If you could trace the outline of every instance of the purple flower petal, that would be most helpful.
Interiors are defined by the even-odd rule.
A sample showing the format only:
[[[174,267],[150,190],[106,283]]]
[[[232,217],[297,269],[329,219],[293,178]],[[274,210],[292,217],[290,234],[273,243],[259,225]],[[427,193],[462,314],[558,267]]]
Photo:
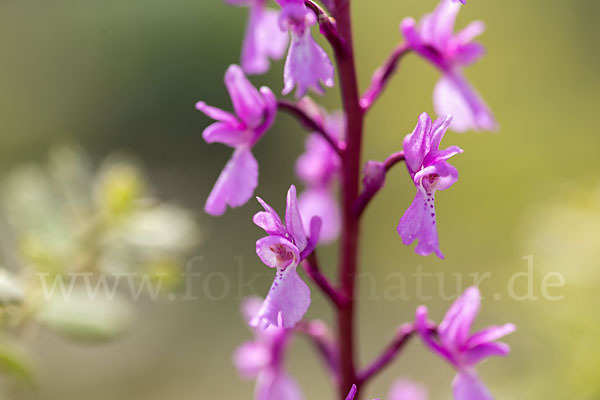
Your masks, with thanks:
[[[227,206],[234,207],[238,207],[246,203],[251,197],[258,183],[258,164],[249,149],[243,147],[235,150],[231,159],[230,159],[221,173],[208,198],[204,208],[207,213],[215,216],[223,214],[226,210]]]
[[[202,135],[204,140],[208,143],[221,143],[231,147],[241,146],[248,143],[250,132],[245,129],[241,129],[238,127],[225,122],[217,122],[210,125],[204,130]]]
[[[250,128],[254,128],[262,122],[264,115],[265,107],[265,103],[263,98],[256,88],[250,83],[239,66],[235,65],[231,65],[228,69],[225,76],[225,84],[229,92],[236,115]]]
[[[295,96],[299,98],[304,96],[309,88],[320,94],[324,92],[321,84],[328,87],[334,87],[334,68],[326,52],[315,42],[310,33],[310,29],[305,29],[302,33],[298,34],[292,30],[291,35],[292,39],[288,54],[284,68],[284,88],[282,92],[285,95],[289,94],[296,85],[297,87]]]
[[[415,249],[415,253],[426,256],[434,252],[440,259],[445,258],[439,248],[439,243],[436,224],[434,201],[434,193],[426,194],[418,190],[411,205],[406,211],[400,221],[397,230],[405,245],[409,245],[416,240],[418,240],[418,244]]]
[[[417,383],[403,379],[395,381],[391,387],[389,395],[387,400],[428,400],[428,392],[426,387]]]
[[[300,257],[302,260],[304,259],[313,252],[319,240],[322,222],[320,217],[315,216],[310,219],[310,225],[309,229],[310,235],[307,246],[306,247],[301,254]]]
[[[480,293],[477,287],[473,286],[466,289],[465,291],[453,304],[438,327],[438,332],[443,343],[449,348],[462,347],[467,341],[472,324],[478,313],[480,305]]]
[[[341,217],[339,207],[335,197],[329,188],[316,187],[310,188],[303,192],[299,197],[298,203],[305,231],[309,231],[311,219],[317,215],[322,221],[322,226],[320,236],[321,243],[327,243],[336,239],[340,233]]]
[[[209,117],[215,120],[228,123],[232,125],[241,125],[239,121],[230,113],[215,107],[209,106],[204,101],[200,101],[196,103],[195,108],[203,113]]]
[[[462,355],[461,361],[463,365],[470,366],[474,366],[486,358],[490,357],[495,356],[503,357],[509,354],[510,348],[507,344],[500,342],[492,342],[488,343],[483,343],[476,346],[470,349],[465,351]]]
[[[241,65],[244,71],[249,74],[262,74],[268,71],[270,64],[269,58],[277,60],[281,59],[285,53],[289,39],[287,32],[282,31],[279,25],[279,11],[266,9],[262,3],[251,8],[249,20],[243,45],[241,60]]]
[[[430,149],[431,139],[431,131],[432,123],[428,113],[422,113],[419,117],[418,122],[413,132],[405,137],[403,144],[406,164],[413,173],[418,171],[422,165],[424,158]]]
[[[451,146],[444,150],[439,150],[430,152],[426,157],[424,161],[424,165],[428,165],[430,166],[436,164],[442,163],[457,154],[463,153],[462,149],[456,146]],[[441,188],[436,190],[442,190]]]
[[[453,115],[453,120],[451,126],[456,132],[464,132],[468,130],[473,130],[477,131],[484,130],[496,131],[498,126],[493,115],[486,104],[477,93],[459,73],[445,74],[438,82],[434,90],[434,107],[438,115]]]
[[[452,116],[448,115],[449,116],[438,117],[432,124],[432,129],[430,149],[432,151],[440,150],[439,149],[440,144],[452,121]]]
[[[450,0],[441,0],[434,12],[424,17],[421,22],[421,34],[425,42],[430,44],[439,50],[445,49],[453,35],[454,26],[456,18],[460,10],[459,6],[455,4]]]
[[[474,371],[460,371],[456,376],[453,382],[453,392],[454,400],[493,400],[493,398],[486,387],[483,384],[477,375]]]
[[[295,186],[291,185],[287,193],[285,219],[286,229],[293,239],[295,244],[300,252],[307,246],[307,238],[304,230],[297,199],[296,190]]]
[[[309,185],[320,186],[327,186],[339,171],[340,161],[339,155],[334,151],[329,143],[319,135],[312,134],[306,139],[305,146],[305,151],[298,159],[295,166],[295,171],[299,178]]]
[[[257,201],[262,205],[265,210],[260,212],[256,213],[253,218],[253,222],[258,226],[264,230],[270,235],[275,235],[285,237],[287,232],[279,216],[271,206],[270,206],[259,197],[257,197]]]
[[[255,341],[247,342],[239,346],[234,353],[233,357],[233,361],[240,374],[245,378],[248,379],[257,377],[261,370],[268,366],[271,359],[271,355],[268,347],[263,343]]]
[[[258,256],[264,264],[270,267],[279,269],[286,268],[291,265],[297,265],[300,261],[300,253],[297,247],[291,242],[285,238],[280,236],[268,236],[258,240],[256,243],[256,252]]]
[[[468,348],[472,348],[481,344],[489,342],[492,342],[512,333],[516,330],[516,325],[510,323],[500,326],[493,326],[489,327],[470,336],[464,345]]]
[[[480,35],[485,32],[485,23],[481,21],[473,21],[462,30],[456,33],[453,39],[457,45],[466,45]]]
[[[355,397],[358,391],[357,387],[356,385],[352,385],[351,389],[346,398],[346,400],[354,400]]]
[[[263,304],[257,316],[251,321],[251,325],[256,326],[280,326],[284,328],[292,328],[300,321],[306,312],[310,304],[310,289],[299,276],[296,269],[297,265],[290,265],[286,268],[282,268],[278,269],[275,279]]]
[[[272,369],[260,374],[256,384],[255,395],[255,400],[303,400],[304,398],[298,384],[288,375],[284,371]]]
[[[277,100],[274,94],[270,88],[264,86],[260,88],[260,93],[263,97],[264,104],[265,104],[263,120],[262,123],[255,128],[255,135],[252,144],[254,144],[273,124],[275,120],[277,113]]]
[[[433,195],[437,190],[444,190],[452,186],[458,180],[458,172],[455,167],[446,162],[441,162],[425,167],[415,174],[413,178],[417,188],[425,194],[429,194]]]

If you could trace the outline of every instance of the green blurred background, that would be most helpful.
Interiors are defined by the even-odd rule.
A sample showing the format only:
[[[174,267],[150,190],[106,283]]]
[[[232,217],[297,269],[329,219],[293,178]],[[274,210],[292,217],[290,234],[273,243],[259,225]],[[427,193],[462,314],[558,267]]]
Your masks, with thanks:
[[[4,174],[23,162],[45,161],[50,145],[77,142],[98,162],[114,151],[131,153],[144,163],[156,194],[196,211],[205,240],[195,253],[205,258],[194,267],[205,276],[220,271],[230,278],[230,293],[217,301],[224,289],[222,280],[198,278],[194,285],[195,301],[140,301],[133,331],[115,342],[93,346],[74,344],[43,330],[25,338],[36,360],[37,387],[16,391],[22,399],[251,399],[253,383],[240,380],[229,359],[237,344],[252,337],[238,313],[240,295],[264,294],[270,285],[270,273],[254,255],[254,241],[263,233],[250,222],[258,206],[253,202],[216,220],[201,213],[204,200],[231,151],[223,146],[203,144],[200,133],[210,121],[193,108],[197,99],[226,108],[231,107],[221,79],[228,64],[237,63],[247,13],[216,0],[44,0],[3,0],[0,4],[0,120],[3,128],[0,169]],[[600,7],[596,0],[560,1],[556,0],[492,1],[471,0],[459,16],[459,28],[475,18],[485,20],[488,32],[481,38],[489,54],[466,73],[494,110],[501,125],[500,134],[447,134],[444,143],[460,145],[466,152],[452,161],[462,173],[458,185],[438,196],[439,233],[446,260],[419,257],[402,244],[395,231],[396,222],[411,201],[414,190],[401,167],[393,172],[384,191],[365,215],[362,269],[373,274],[363,280],[360,310],[360,358],[363,365],[387,343],[398,323],[411,319],[418,301],[410,276],[420,265],[425,272],[442,273],[445,294],[457,294],[454,272],[462,274],[465,287],[472,272],[493,274],[480,285],[485,298],[478,326],[513,321],[520,330],[507,339],[513,348],[510,358],[486,362],[479,371],[499,399],[600,399],[600,299],[596,286],[600,281],[600,186],[598,156],[600,141],[596,122],[600,87],[596,21]],[[404,135],[412,130],[420,111],[432,112],[431,95],[438,73],[415,56],[410,55],[366,123],[365,159],[382,159],[392,150],[399,149]],[[353,0],[355,32],[361,87],[400,38],[397,26],[404,16],[419,16],[435,7],[435,0]],[[255,149],[261,166],[259,194],[281,211],[286,188],[294,181],[293,162],[303,149],[304,132],[285,115]],[[391,380],[401,376],[427,383],[434,399],[449,399],[452,370],[414,341],[403,356],[368,388],[368,396],[385,398]],[[302,339],[296,341],[287,362],[304,387],[307,399],[331,398],[325,372]],[[509,299],[506,284],[514,273],[526,271],[526,256],[534,255],[534,288],[537,301]],[[427,280],[423,291],[433,297],[426,303],[437,320],[450,303],[439,295],[437,276]],[[541,281],[548,272],[560,272],[566,277],[565,287],[549,289],[551,294],[566,296],[558,302],[541,297]],[[393,272],[402,272],[408,280],[407,300],[385,298]],[[252,79],[280,91],[282,63],[276,63],[268,75]],[[329,307],[315,290],[309,316],[330,319]],[[333,275],[335,246],[320,252],[325,271]],[[323,97],[327,107],[334,110],[339,102],[336,88]],[[260,273],[255,293],[238,283]],[[528,290],[524,278],[517,285],[518,294]]]

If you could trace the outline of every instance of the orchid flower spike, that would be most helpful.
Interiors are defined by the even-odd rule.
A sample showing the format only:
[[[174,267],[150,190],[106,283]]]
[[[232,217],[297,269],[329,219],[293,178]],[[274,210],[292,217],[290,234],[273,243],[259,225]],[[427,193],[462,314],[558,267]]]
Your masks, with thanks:
[[[256,198],[265,210],[254,215],[253,222],[270,235],[256,241],[256,253],[264,264],[277,270],[275,278],[270,290],[259,311],[250,323],[254,326],[262,324],[267,327],[271,325],[291,328],[304,316],[310,304],[310,290],[298,274],[297,267],[301,261],[311,253],[318,241],[321,222],[319,217],[312,218],[310,226],[310,237],[306,236],[299,210],[295,186],[292,185],[288,191],[284,225],[274,209],[261,199]]]
[[[333,87],[335,71],[333,65],[325,51],[316,43],[311,35],[310,27],[317,22],[314,13],[305,6],[303,0],[276,0],[282,7],[280,18],[280,25],[282,30],[290,30],[291,42],[284,68],[284,85],[283,94],[287,95],[297,86],[295,97],[300,98],[304,96],[309,88],[320,94],[324,93],[323,86]]]
[[[454,117],[452,128],[460,133],[469,130],[484,130],[497,131],[498,125],[492,113],[486,103],[471,86],[462,74],[462,67],[472,64],[482,56],[485,51],[482,45],[471,41],[485,30],[483,22],[477,21],[473,22],[460,32],[454,33],[454,23],[461,6],[456,0],[441,0],[437,8],[430,14],[424,16],[418,26],[413,18],[407,18],[402,21],[401,29],[406,39],[413,50],[432,63],[442,72],[442,77],[437,84],[434,90],[434,105],[438,116],[450,115]]]
[[[283,360],[292,333],[289,329],[271,327],[264,329],[253,329],[255,339],[242,344],[236,350],[233,357],[234,363],[242,377],[256,380],[255,400],[279,400],[283,399],[298,400],[305,399],[298,384],[285,370]],[[259,311],[261,304],[261,298],[249,298],[244,301],[242,308],[246,321],[250,321]]]
[[[414,200],[400,220],[397,230],[405,245],[409,245],[416,240],[420,241],[415,249],[416,253],[424,256],[434,253],[440,258],[444,258],[439,246],[434,202],[436,191],[448,189],[458,180],[458,171],[446,161],[456,154],[462,153],[462,149],[456,146],[452,146],[444,150],[439,150],[440,143],[452,120],[452,117],[442,117],[432,123],[428,113],[422,113],[413,132],[405,137],[403,144],[406,164],[417,190]]]
[[[242,48],[241,61],[241,67],[248,74],[262,74],[268,71],[270,64],[269,59],[280,60],[283,56],[288,44],[288,36],[286,32],[282,31],[279,25],[279,11],[268,9],[266,6],[266,0],[226,0],[227,3],[236,6],[245,6],[250,8],[250,13]]]
[[[480,308],[480,293],[477,287],[470,287],[455,301],[446,314],[442,322],[438,325],[437,334],[429,328],[427,317],[428,312],[426,306],[420,306],[416,312],[416,327],[425,344],[455,367],[457,374],[453,382],[453,394],[455,400],[493,400],[493,398],[474,370],[475,366],[486,358],[493,356],[506,356],[510,350],[509,345],[496,340],[517,330],[515,325],[509,323],[501,326],[492,326],[470,335],[470,330]]]
[[[276,98],[269,88],[263,86],[259,91],[250,83],[239,66],[231,64],[225,75],[225,84],[229,92],[236,115],[211,106],[203,102],[198,102],[195,107],[211,118],[217,121],[205,129],[203,133],[203,139],[208,143],[218,142],[234,148],[233,155],[221,173],[208,198],[204,208],[207,213],[215,216],[224,214],[227,207],[238,207],[243,205],[251,198],[258,183],[258,163],[252,154],[251,149],[272,125],[276,116],[277,106]]]

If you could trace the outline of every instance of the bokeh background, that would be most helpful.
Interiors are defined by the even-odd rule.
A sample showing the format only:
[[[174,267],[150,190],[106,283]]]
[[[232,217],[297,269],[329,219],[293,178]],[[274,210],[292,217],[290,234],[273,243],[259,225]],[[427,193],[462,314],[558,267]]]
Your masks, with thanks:
[[[241,381],[229,360],[237,344],[252,337],[238,313],[241,296],[265,293],[271,282],[270,273],[254,255],[254,241],[263,233],[250,222],[259,205],[251,203],[216,220],[202,213],[203,202],[231,151],[223,146],[203,144],[200,133],[210,121],[193,108],[197,99],[226,108],[231,107],[221,79],[228,64],[237,63],[247,10],[227,7],[221,0],[133,0],[75,1],[3,0],[0,4],[0,119],[2,126],[0,169],[3,176],[24,163],[45,163],[50,146],[73,142],[85,149],[96,164],[113,152],[130,154],[143,163],[154,194],[194,211],[204,239],[193,255],[205,257],[194,268],[202,274],[192,287],[197,300],[137,301],[132,331],[115,341],[93,345],[68,341],[43,329],[23,338],[35,360],[35,387],[12,390],[15,399],[251,399],[252,383]],[[600,298],[598,294],[600,245],[600,139],[597,126],[600,59],[597,51],[597,0],[472,1],[462,9],[457,26],[482,18],[488,29],[481,39],[489,54],[466,73],[494,110],[502,128],[499,133],[447,134],[444,143],[460,145],[466,152],[452,161],[462,174],[457,185],[438,196],[439,233],[446,260],[419,257],[402,244],[395,231],[396,222],[411,201],[414,190],[401,167],[392,172],[385,189],[366,214],[361,252],[362,270],[371,273],[363,280],[360,310],[360,358],[363,365],[384,347],[398,324],[410,319],[419,301],[410,275],[421,265],[424,272],[441,273],[445,295],[457,294],[455,273],[461,274],[463,287],[470,283],[469,274],[490,272],[492,277],[480,285],[485,298],[478,326],[513,321],[520,330],[507,339],[514,351],[507,359],[494,359],[481,366],[480,373],[499,399],[600,399]],[[400,148],[403,136],[412,130],[420,111],[432,112],[431,95],[438,72],[413,55],[409,57],[366,123],[365,159],[383,159],[391,150]],[[354,23],[361,87],[400,38],[397,26],[404,16],[419,16],[436,6],[436,0],[354,0]],[[255,149],[262,168],[258,193],[281,211],[286,188],[294,181],[293,162],[302,151],[305,133],[288,117],[283,115]],[[427,384],[434,399],[449,399],[452,370],[414,341],[398,361],[368,388],[368,396],[385,398],[391,380],[404,376]],[[325,373],[305,341],[298,338],[288,359],[290,368],[303,385],[308,400],[332,397]],[[529,255],[533,256],[533,289],[539,299],[518,301],[508,296],[507,287],[512,274],[527,271]],[[426,303],[435,319],[441,318],[450,301],[440,296],[438,276],[425,280],[424,292],[433,298]],[[548,272],[562,272],[566,281],[564,287],[550,288],[550,294],[565,297],[557,302],[543,298],[540,287]],[[390,298],[391,274],[400,272],[407,277],[407,299]],[[280,91],[282,63],[276,63],[269,74],[252,79]],[[315,290],[309,316],[330,320],[329,307]],[[335,245],[321,251],[323,268],[332,276],[336,259]],[[330,110],[338,106],[338,94],[334,88],[322,100]],[[229,278],[229,293],[220,278],[204,279],[217,271]],[[519,279],[515,289],[520,295],[528,290],[526,279]],[[239,285],[259,275],[251,287]]]

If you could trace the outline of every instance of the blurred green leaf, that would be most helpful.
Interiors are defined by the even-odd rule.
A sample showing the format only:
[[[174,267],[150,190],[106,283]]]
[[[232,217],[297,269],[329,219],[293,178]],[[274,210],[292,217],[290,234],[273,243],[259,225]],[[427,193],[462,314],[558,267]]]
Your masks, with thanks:
[[[113,339],[128,331],[132,325],[134,316],[131,304],[123,298],[116,295],[112,299],[96,297],[93,301],[83,288],[76,288],[67,299],[57,295],[45,303],[36,318],[39,322],[69,339],[87,342],[101,342]]]

